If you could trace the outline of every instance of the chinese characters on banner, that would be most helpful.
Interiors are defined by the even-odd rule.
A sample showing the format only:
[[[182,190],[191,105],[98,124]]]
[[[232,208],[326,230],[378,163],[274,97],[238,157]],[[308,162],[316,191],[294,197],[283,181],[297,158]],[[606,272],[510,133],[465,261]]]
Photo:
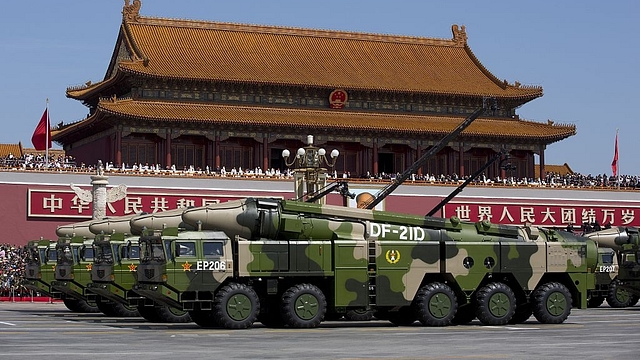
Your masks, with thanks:
[[[205,206],[209,204],[224,202],[246,197],[242,195],[225,195],[175,194],[128,193],[124,199],[107,204],[106,216],[124,216],[144,212],[151,213],[195,206]],[[92,204],[79,199],[72,190],[48,190],[28,189],[28,217],[35,217],[92,218]]]
[[[635,214],[640,214],[640,205],[624,207],[583,204],[557,206],[544,204],[515,204],[505,205],[485,203],[447,203],[444,208],[444,217],[458,216],[462,221],[479,221],[488,220],[493,223],[500,224],[513,224],[518,225],[528,223],[551,227],[565,227],[570,224],[579,226],[586,223],[592,224],[597,221],[600,225],[625,226],[640,226],[640,218],[636,218]]]

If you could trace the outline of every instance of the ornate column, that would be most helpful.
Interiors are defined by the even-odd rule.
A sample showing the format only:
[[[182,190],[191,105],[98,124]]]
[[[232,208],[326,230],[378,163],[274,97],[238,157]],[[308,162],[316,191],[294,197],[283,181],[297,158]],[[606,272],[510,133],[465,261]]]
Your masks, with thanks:
[[[123,199],[126,195],[127,188],[125,184],[121,184],[107,191],[108,177],[104,175],[104,169],[101,160],[98,160],[96,171],[96,174],[91,176],[92,191],[85,190],[73,184],[70,184],[71,189],[73,190],[79,199],[85,203],[92,203],[92,218],[99,220],[106,217],[106,208],[107,204]]]
[[[464,177],[465,173],[464,162],[464,145],[461,141],[459,144],[459,151],[458,149],[459,155],[458,153],[459,161],[459,174],[458,174],[460,178]]]
[[[106,187],[108,184],[108,176],[104,176],[103,168],[101,160],[99,160],[96,172],[96,174],[91,176],[92,192],[92,196],[93,200],[92,205],[92,219],[102,219],[106,217],[107,190]]]
[[[263,157],[262,166],[262,170],[265,171],[267,170],[269,165],[268,146],[268,139],[266,135],[265,135],[262,140],[263,144],[262,149]]]
[[[214,165],[216,169],[217,169],[221,168],[220,149],[220,136],[216,134],[214,142]]]
[[[171,153],[171,130],[167,128],[166,132],[165,147],[165,166],[166,168],[170,168],[172,164]]]
[[[539,149],[540,157],[540,178],[543,179],[546,177],[545,166],[545,158],[544,154],[546,146],[543,144],[541,144]]]
[[[115,133],[115,164],[119,167],[121,167],[122,163],[122,130],[118,129]]]
[[[373,174],[374,176],[379,173],[378,160],[378,143],[377,138],[374,138],[373,141],[373,165]]]
[[[421,158],[422,154],[421,153],[421,145],[418,143],[416,147],[416,155],[415,160],[417,163],[417,160]],[[417,172],[417,176],[422,176],[424,164],[418,168]]]

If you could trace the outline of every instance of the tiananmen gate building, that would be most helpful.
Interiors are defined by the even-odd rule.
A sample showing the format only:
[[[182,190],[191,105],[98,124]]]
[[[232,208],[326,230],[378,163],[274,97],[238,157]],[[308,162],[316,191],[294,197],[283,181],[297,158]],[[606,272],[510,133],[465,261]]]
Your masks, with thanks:
[[[576,134],[575,125],[523,120],[516,113],[517,108],[543,95],[543,88],[500,80],[485,67],[469,48],[465,26],[452,25],[452,39],[442,39],[148,17],[140,15],[141,2],[125,0],[123,19],[109,66],[102,81],[67,89],[67,97],[80,101],[90,109],[84,120],[58,126],[51,137],[80,162],[94,164],[99,160],[116,164],[160,164],[163,168],[193,166],[197,168],[286,168],[281,151],[303,147],[308,134],[314,135],[316,145],[341,151],[335,170],[355,175],[402,172],[491,97],[498,108],[481,116],[420,169],[420,173],[470,175],[504,146],[509,150],[516,177],[534,177],[534,154],[540,158],[540,173],[544,177],[544,154],[546,146]],[[498,163],[486,170],[489,178],[500,174]]]

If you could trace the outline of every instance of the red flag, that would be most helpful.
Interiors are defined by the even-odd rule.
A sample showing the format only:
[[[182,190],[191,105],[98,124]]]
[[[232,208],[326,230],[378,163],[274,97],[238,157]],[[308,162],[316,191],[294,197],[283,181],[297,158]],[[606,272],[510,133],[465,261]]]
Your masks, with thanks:
[[[617,176],[618,166],[618,133],[616,133],[615,142],[615,147],[613,160],[611,164],[613,175],[615,177]]]
[[[32,144],[36,150],[45,150],[51,148],[52,144],[51,139],[51,134],[50,130],[48,112],[48,108],[45,108],[45,110],[40,121],[37,126],[32,136]]]

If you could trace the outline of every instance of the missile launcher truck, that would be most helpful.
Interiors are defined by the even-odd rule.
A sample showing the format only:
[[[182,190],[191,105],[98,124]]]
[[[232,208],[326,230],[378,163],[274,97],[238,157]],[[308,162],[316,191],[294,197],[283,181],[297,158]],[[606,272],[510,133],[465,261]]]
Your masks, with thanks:
[[[53,291],[59,293],[61,298],[68,301],[86,302],[95,312],[99,311],[108,316],[138,316],[137,308],[124,305],[99,296],[95,296],[87,290],[87,286],[91,281],[91,273],[94,259],[93,244],[95,235],[88,228],[94,220],[89,220],[57,227],[56,233],[59,237],[56,247],[58,256],[55,271],[55,279],[51,284]]]
[[[25,266],[25,279],[22,284],[28,289],[46,296],[52,297],[50,285],[54,278],[54,270],[56,262],[56,258],[55,241],[44,239],[29,241],[26,248],[27,252]]]
[[[147,232],[140,238],[141,258],[135,291],[159,302],[170,303],[189,311],[193,320],[200,325],[230,328],[247,328],[257,320],[268,326],[316,327],[326,318],[337,318],[351,310],[364,312],[372,310],[378,319],[386,319],[397,325],[410,324],[418,320],[424,325],[445,326],[454,323],[466,323],[477,317],[483,324],[494,325],[524,322],[533,314],[540,323],[563,323],[573,307],[587,308],[587,291],[594,288],[593,272],[597,263],[597,246],[593,241],[565,232],[542,228],[463,222],[455,217],[444,219],[277,199],[249,198],[184,210],[182,219],[200,231]],[[170,272],[165,265],[167,261],[181,271]]]
[[[137,307],[138,313],[147,320],[153,322],[165,322],[178,323],[191,321],[188,312],[149,300],[136,293],[132,289],[135,282],[140,252],[138,242],[142,228],[176,226],[180,225],[182,209],[151,214],[144,214],[126,217],[108,218],[92,222],[89,226],[90,231],[95,234],[93,245],[94,253],[94,260],[91,275],[92,282],[87,285],[88,291],[101,297],[129,307]]]
[[[634,306],[640,298],[640,240],[638,228],[632,227],[624,227],[620,226],[593,232],[584,235],[595,241],[601,247],[608,248],[615,252],[616,259],[618,264],[617,275],[611,283],[606,296],[607,303],[612,307],[621,307]]]

